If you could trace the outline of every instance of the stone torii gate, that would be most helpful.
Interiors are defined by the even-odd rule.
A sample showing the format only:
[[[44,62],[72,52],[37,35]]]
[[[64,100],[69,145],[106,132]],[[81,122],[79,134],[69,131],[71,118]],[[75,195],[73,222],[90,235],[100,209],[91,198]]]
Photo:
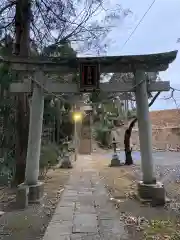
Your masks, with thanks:
[[[68,59],[70,58],[52,58],[34,57],[30,58],[12,57],[4,57],[1,61],[9,63],[11,68],[17,71],[26,72],[24,73],[30,72],[34,77],[33,83],[29,82],[20,83],[20,82],[10,84],[10,91],[14,93],[29,93],[33,91],[30,114],[30,120],[29,137],[26,164],[25,182],[19,187],[19,190],[28,189],[29,193],[28,200],[32,202],[40,200],[43,195],[43,183],[38,182],[39,168],[39,163],[41,143],[42,126],[44,106],[44,89],[48,89],[49,93],[79,93],[79,88],[77,84],[70,83],[68,84],[53,82],[44,75],[47,74],[58,72],[65,75],[71,73],[78,72],[80,63],[92,64],[94,63],[99,64],[101,73],[134,72],[134,81],[125,83],[111,82],[113,83],[100,83],[99,87],[100,91],[109,92],[135,92],[137,107],[137,113],[139,132],[141,158],[142,156],[141,164],[143,175],[142,181],[138,185],[138,189],[140,197],[148,199],[165,201],[165,193],[163,185],[156,182],[154,171],[154,166],[152,154],[152,146],[151,125],[149,115],[148,100],[148,96],[147,92],[162,91],[169,91],[170,87],[170,82],[146,82],[145,72],[166,71],[170,63],[175,60],[178,51],[174,51],[165,53],[145,55],[129,56],[96,57],[78,58]]]

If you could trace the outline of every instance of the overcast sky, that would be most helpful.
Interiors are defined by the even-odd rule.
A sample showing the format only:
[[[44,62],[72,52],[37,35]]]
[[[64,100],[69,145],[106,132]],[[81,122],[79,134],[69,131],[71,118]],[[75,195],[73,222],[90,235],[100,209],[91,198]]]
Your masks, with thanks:
[[[109,37],[115,41],[110,45],[108,50],[108,54],[112,55],[143,54],[159,52],[163,52],[180,49],[180,44],[177,43],[177,39],[180,38],[180,0],[157,0],[140,25],[134,34],[122,50],[123,45],[132,31],[148,8],[152,2],[152,0],[111,0],[111,3],[116,4],[116,3],[120,4],[121,3],[124,8],[130,8],[133,14],[117,26],[117,28],[112,31]],[[169,80],[172,86],[180,89],[180,80],[178,76],[180,75],[180,56],[178,53],[177,59],[171,64],[169,69],[165,72],[161,72],[161,76],[163,80]],[[170,108],[177,108],[173,100],[164,100],[162,99],[165,93],[161,93],[160,97],[154,104],[151,108],[151,110],[165,109]],[[176,94],[177,103],[180,104],[180,92]]]

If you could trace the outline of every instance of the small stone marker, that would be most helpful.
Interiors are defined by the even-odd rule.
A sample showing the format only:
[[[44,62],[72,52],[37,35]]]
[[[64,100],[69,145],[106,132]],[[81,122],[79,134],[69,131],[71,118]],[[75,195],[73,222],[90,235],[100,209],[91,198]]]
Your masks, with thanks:
[[[114,152],[115,154],[117,152],[116,149],[117,148],[116,143],[117,145],[115,138],[113,136],[113,141],[112,141]]]
[[[0,211],[0,217],[4,215],[5,213],[6,212]]]
[[[60,168],[69,169],[67,168],[72,168],[72,165],[69,150],[68,152],[69,148],[69,143],[71,143],[67,141],[63,143],[64,147],[65,154],[63,158],[61,163]]]
[[[120,166],[120,162],[119,157],[117,153],[117,144],[116,146],[117,143],[114,137],[113,140],[114,141],[112,141],[114,153],[113,153],[111,162],[110,166],[112,167],[116,166]]]

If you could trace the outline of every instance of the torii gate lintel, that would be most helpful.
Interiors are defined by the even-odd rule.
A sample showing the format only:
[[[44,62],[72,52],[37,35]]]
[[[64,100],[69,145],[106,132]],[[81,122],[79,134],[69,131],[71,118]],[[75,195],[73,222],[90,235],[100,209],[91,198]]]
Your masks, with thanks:
[[[117,73],[134,72],[135,68],[147,72],[154,72],[163,71],[167,70],[169,64],[173,62],[177,55],[177,51],[172,51],[170,52],[141,55],[112,56],[94,57],[79,57],[75,58],[59,57],[43,57],[35,56],[27,58],[16,56],[4,57],[0,59],[0,61],[6,62],[11,64],[11,68],[20,71],[27,71],[34,72],[41,69],[45,73],[55,72],[59,72],[64,74],[77,72],[79,67],[79,63],[100,63],[100,71],[103,73]]]

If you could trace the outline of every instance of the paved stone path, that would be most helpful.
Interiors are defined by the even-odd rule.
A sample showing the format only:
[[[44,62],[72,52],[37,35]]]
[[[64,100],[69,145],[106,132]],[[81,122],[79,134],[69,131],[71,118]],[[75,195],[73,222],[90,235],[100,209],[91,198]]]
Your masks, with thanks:
[[[95,168],[93,170],[92,161],[93,161],[90,156],[79,156],[74,168],[68,184],[66,186],[51,222],[48,227],[44,236],[43,240],[125,240],[129,239],[127,234],[124,228],[124,224],[119,220],[120,218],[118,210],[116,210],[109,198],[105,188],[99,177],[99,175]]]

